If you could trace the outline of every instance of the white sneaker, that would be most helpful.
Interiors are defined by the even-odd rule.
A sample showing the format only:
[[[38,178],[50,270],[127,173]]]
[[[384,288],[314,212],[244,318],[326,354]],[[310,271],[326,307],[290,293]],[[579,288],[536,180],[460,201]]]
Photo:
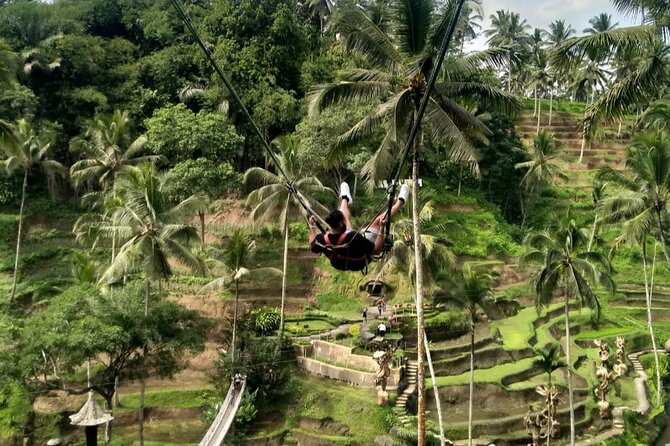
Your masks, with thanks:
[[[340,186],[340,194],[341,198],[343,198],[347,199],[348,203],[348,204],[352,204],[353,200],[350,192],[350,188],[347,182],[342,182]]]
[[[409,194],[409,188],[406,184],[402,184],[398,195],[398,199],[400,200],[404,203],[406,202]]]

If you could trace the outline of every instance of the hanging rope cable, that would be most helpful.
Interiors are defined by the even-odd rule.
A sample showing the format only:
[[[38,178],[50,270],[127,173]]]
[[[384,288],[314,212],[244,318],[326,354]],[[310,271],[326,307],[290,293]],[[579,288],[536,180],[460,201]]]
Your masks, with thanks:
[[[391,221],[390,217],[397,186],[402,170],[407,160],[414,141],[418,133],[419,127],[424,114],[438,75],[451,42],[459,18],[464,4],[466,0],[458,0],[455,12],[452,16],[446,33],[445,33],[437,59],[437,63],[432,71],[425,91],[418,110],[405,146],[401,160],[398,165],[396,173],[388,187],[388,199],[386,225],[386,234],[390,234],[390,227]],[[385,250],[391,249],[392,241],[386,240],[384,246]]]
[[[255,122],[240,98],[232,84],[214,58],[211,52],[204,42],[188,16],[184,10],[179,0],[170,0],[181,19],[203,51],[218,75],[221,79],[257,135],[262,142],[264,147],[276,166],[279,172],[285,180],[285,185],[305,211],[308,218],[313,215],[318,217],[295,187],[292,180],[283,168],[267,140]],[[323,233],[325,230],[318,219],[316,224]]]

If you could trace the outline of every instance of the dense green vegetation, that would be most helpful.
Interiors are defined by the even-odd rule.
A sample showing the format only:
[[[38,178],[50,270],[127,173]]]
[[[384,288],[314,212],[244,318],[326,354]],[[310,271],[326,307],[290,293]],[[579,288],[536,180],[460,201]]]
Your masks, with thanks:
[[[440,435],[517,442],[529,436],[523,429],[528,400],[539,413],[553,390],[560,395],[558,410],[565,442],[607,427],[592,396],[599,385],[597,338],[609,343],[613,357],[603,362],[612,369],[617,336],[626,337],[627,351],[655,349],[641,360],[648,373],[652,410],[648,419],[626,415],[626,434],[608,445],[649,441],[661,425],[669,361],[656,352],[670,336],[670,109],[668,101],[667,7],[644,1],[614,1],[620,11],[645,14],[645,25],[619,29],[607,13],[594,17],[581,37],[562,19],[534,31],[518,13],[502,10],[492,13],[486,50],[466,51],[484,13],[479,1],[466,2],[415,141],[407,141],[457,1],[362,0],[358,1],[224,0],[182,2],[260,130],[259,136],[209,64],[168,0],[0,0],[0,442],[42,442],[59,435],[80,442],[82,433],[67,425],[65,415],[79,410],[88,391],[117,417],[104,439],[119,444],[195,444],[214,418],[236,372],[245,373],[247,385],[229,441],[309,438],[330,444],[373,444],[379,437],[402,444],[438,444]],[[354,226],[361,229],[386,205],[388,190],[379,184],[397,171],[413,190],[389,227],[394,245],[363,274],[333,270],[327,258],[310,254],[303,202],[323,217],[337,201],[339,184],[346,180],[352,188]],[[387,342],[396,346],[393,364],[404,364],[405,374],[386,405],[378,405],[376,392],[301,372],[295,349],[322,337],[369,360],[379,341],[371,342],[381,321],[388,325]],[[638,398],[631,370],[609,387],[612,405],[635,407]],[[370,370],[345,358],[312,360],[356,374]],[[364,291],[372,279],[383,281],[386,309]],[[425,377],[424,348],[429,348],[437,378]],[[436,406],[426,389],[435,387],[447,400]],[[503,417],[487,408],[491,404],[509,408]],[[259,137],[268,140],[276,158],[269,158]],[[418,357],[416,377],[407,361]],[[407,145],[407,164],[399,166]]]

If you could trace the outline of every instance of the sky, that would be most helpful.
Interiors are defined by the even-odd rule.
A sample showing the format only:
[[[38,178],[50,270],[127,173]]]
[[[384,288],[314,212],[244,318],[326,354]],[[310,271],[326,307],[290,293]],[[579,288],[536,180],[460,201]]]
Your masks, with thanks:
[[[582,33],[583,29],[589,27],[588,20],[602,12],[606,12],[612,15],[615,22],[619,22],[619,26],[625,26],[633,24],[634,18],[624,16],[618,13],[608,0],[482,0],[484,9],[484,21],[482,25],[482,31],[490,27],[489,16],[499,9],[507,9],[520,14],[522,18],[526,19],[532,29],[538,27],[546,30],[549,23],[555,20],[564,19],[576,29],[578,35]],[[486,38],[481,31],[480,36],[467,46],[465,50],[480,50],[486,47]]]

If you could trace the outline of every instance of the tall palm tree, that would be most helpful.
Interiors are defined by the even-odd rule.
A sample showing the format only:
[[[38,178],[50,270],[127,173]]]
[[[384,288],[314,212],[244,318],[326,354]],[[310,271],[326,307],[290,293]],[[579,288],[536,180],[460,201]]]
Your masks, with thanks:
[[[170,263],[170,259],[174,259],[182,266],[199,273],[204,271],[203,261],[192,253],[191,248],[199,240],[198,231],[193,225],[187,223],[188,219],[207,206],[201,197],[192,196],[178,203],[171,202],[168,195],[170,178],[169,174],[158,173],[153,165],[145,164],[138,167],[129,167],[118,174],[114,186],[114,192],[121,204],[110,211],[112,215],[108,223],[99,228],[102,235],[108,237],[115,234],[123,244],[114,260],[100,278],[100,283],[104,285],[112,284],[120,278],[133,271],[140,271],[144,273],[147,289],[145,307],[148,303],[151,284],[171,278],[174,268]]]
[[[131,119],[128,111],[115,110],[113,115],[97,117],[82,137],[74,138],[71,145],[73,150],[83,152],[85,158],[73,164],[70,170],[70,175],[75,185],[96,182],[106,189],[112,186],[115,174],[130,166],[135,166],[148,162],[155,162],[161,158],[156,155],[140,155],[146,148],[147,139],[145,135],[133,139],[131,135]]]
[[[9,86],[16,78],[18,62],[16,54],[11,51],[11,47],[2,39],[0,37],[0,85]]]
[[[588,238],[587,231],[578,228],[573,220],[566,219],[555,232],[542,231],[530,234],[525,241],[527,249],[521,260],[525,263],[533,263],[539,266],[539,273],[535,279],[536,304],[538,309],[548,304],[558,290],[563,294],[565,321],[565,348],[567,368],[566,367],[570,413],[570,445],[575,446],[575,420],[571,372],[572,362],[570,351],[571,344],[569,311],[571,298],[578,298],[580,303],[593,309],[597,319],[600,313],[600,304],[593,288],[600,284],[613,291],[614,285],[610,277],[610,266],[606,257],[599,253],[582,250]]]
[[[423,288],[430,288],[434,285],[436,276],[440,273],[452,269],[455,263],[455,256],[444,239],[439,237],[449,230],[451,223],[437,224],[432,223],[437,211],[431,201],[427,201],[423,206],[420,212],[422,231],[420,243],[422,262],[426,267],[423,271]],[[379,262],[375,270],[379,277],[389,272],[406,272],[412,284],[416,287],[416,245],[414,241],[414,225],[412,219],[396,217],[391,229],[391,233],[394,243],[387,255]],[[429,348],[429,341],[424,330],[423,342],[432,382],[437,409],[440,444],[446,444],[442,411],[432,360]],[[417,292],[415,288],[415,296]]]
[[[288,262],[289,222],[303,216],[303,208],[298,200],[285,186],[285,179],[272,172],[260,167],[252,167],[245,172],[245,184],[259,187],[250,193],[247,199],[247,206],[251,207],[251,217],[256,222],[280,221],[284,238],[280,319],[280,336],[283,335],[286,286]],[[314,196],[336,195],[333,190],[324,186],[316,176],[299,177],[300,168],[296,158],[298,151],[299,142],[296,137],[282,136],[277,138],[273,142],[280,152],[275,156],[283,170],[291,178],[300,178],[292,183],[314,210],[320,213],[324,213],[328,210]]]
[[[549,134],[543,129],[535,136],[531,150],[529,154],[531,159],[527,161],[515,164],[515,169],[527,169],[521,181],[528,195],[528,197],[523,218],[524,222],[529,207],[530,197],[539,195],[543,187],[549,185],[554,186],[557,178],[564,180],[568,179],[561,167],[556,161],[559,156],[559,141],[554,138],[553,134]]]
[[[546,373],[548,378],[547,391],[551,392],[553,388],[552,381],[552,374],[554,371],[567,366],[565,362],[560,359],[559,354],[559,348],[558,344],[551,344],[534,350],[537,356],[533,361],[532,366]],[[552,418],[553,413],[550,409],[547,413],[549,417],[547,421],[547,446],[549,446],[552,434],[554,422]]]
[[[593,187],[591,195],[592,195],[592,200],[594,207],[594,221],[593,226],[589,240],[587,251],[591,251],[592,246],[595,239],[596,234],[598,230],[598,226],[599,220],[598,216],[600,204],[605,197],[605,193],[607,186],[607,182],[597,182]]]
[[[670,266],[670,250],[666,236],[667,225],[670,220],[669,206],[670,202],[670,138],[665,132],[644,132],[634,139],[629,146],[625,163],[626,174],[604,167],[598,175],[599,179],[608,181],[621,189],[602,201],[601,212],[604,224],[625,223],[639,227],[638,233],[645,231],[653,234],[661,244],[666,260]]]
[[[572,25],[566,24],[566,20],[555,20],[549,24],[549,29],[545,31],[548,43],[552,46],[555,46],[563,42],[575,34],[575,30]]]
[[[464,53],[464,46],[466,42],[476,38],[481,27],[484,12],[481,0],[469,0],[465,2],[459,21],[458,31],[454,38],[457,43],[460,44],[460,51],[461,57]]]
[[[4,156],[0,163],[0,167],[4,169],[8,175],[20,171],[23,175],[23,179],[19,215],[19,219],[12,286],[9,301],[11,304],[15,298],[18,275],[18,271],[25,202],[29,175],[33,167],[39,167],[49,178],[56,174],[65,175],[65,169],[60,163],[54,160],[48,159],[49,152],[52,147],[50,135],[41,135],[24,119],[20,119],[13,125],[6,125],[8,132],[0,140],[0,148]]]
[[[108,237],[118,237],[123,243],[118,254],[100,278],[99,283],[105,285],[111,285],[132,271],[140,271],[144,273],[146,290],[144,306],[144,317],[148,317],[152,283],[169,279],[173,273],[173,268],[170,264],[170,258],[196,272],[204,272],[204,266],[201,260],[191,252],[191,247],[199,241],[198,230],[186,221],[206,206],[199,197],[192,196],[176,204],[169,202],[168,192],[170,175],[157,173],[153,165],[145,164],[138,167],[128,167],[118,173],[114,185],[114,195],[120,199],[122,204],[111,211],[112,216],[102,224],[100,232]],[[141,376],[139,427],[139,444],[144,445],[144,398],[146,387],[145,377]]]
[[[239,290],[240,284],[250,280],[261,278],[267,279],[270,275],[279,277],[283,272],[275,268],[251,268],[250,266],[254,261],[256,248],[255,243],[243,229],[236,229],[232,234],[224,250],[218,250],[210,247],[210,267],[218,276],[202,289],[207,290],[227,289],[233,284],[235,295],[235,301],[231,347],[231,362],[235,365],[237,323],[239,303]]]
[[[595,34],[610,31],[616,28],[620,24],[617,22],[613,23],[611,15],[604,12],[591,18],[588,22],[591,26],[583,30],[583,33],[588,34]]]
[[[444,233],[454,227],[453,223],[449,222],[441,224],[435,224],[437,209],[432,201],[428,201],[423,204],[420,213],[420,220],[422,228],[421,243],[421,249],[423,260],[425,266],[423,280],[425,288],[433,285],[438,274],[450,269],[455,265],[456,257],[449,247],[448,242],[444,237]],[[413,284],[416,275],[415,266],[415,254],[413,224],[412,218],[402,218],[398,215],[391,226],[391,234],[394,241],[392,248],[378,263],[375,272],[382,275],[400,271],[406,273]]]
[[[467,263],[462,269],[461,273],[451,278],[450,283],[442,293],[436,295],[435,300],[437,304],[453,305],[463,309],[467,312],[469,318],[470,344],[470,371],[468,417],[468,445],[472,446],[474,385],[474,363],[475,341],[475,330],[477,318],[477,312],[481,310],[487,312],[495,305],[495,301],[492,290],[494,279],[493,275],[477,271]]]
[[[623,118],[631,108],[657,99],[670,81],[670,47],[664,45],[661,32],[663,25],[657,26],[647,25],[618,28],[569,39],[554,49],[551,54],[551,64],[563,71],[581,64],[588,60],[599,63],[612,59],[619,62],[622,55],[636,55],[634,64],[617,74],[615,80],[586,108],[581,125],[585,133],[593,133],[596,128],[596,123],[603,120],[610,121]]]
[[[365,67],[353,69],[343,73],[341,82],[316,86],[309,94],[310,113],[315,113],[332,104],[376,100],[381,102],[370,114],[339,138],[339,148],[345,148],[371,136],[376,129],[388,125],[388,129],[380,145],[363,170],[371,186],[388,177],[399,159],[398,148],[403,147],[417,116],[418,108],[435,62],[436,49],[455,10],[455,2],[450,1],[442,18],[435,14],[433,2],[428,1],[395,0],[392,4],[394,10],[395,32],[392,38],[377,26],[357,7],[351,5],[343,7],[336,22],[336,30],[341,33],[346,50],[356,54],[365,62]],[[469,160],[475,170],[477,154],[465,133],[484,134],[486,130],[480,121],[456,101],[460,98],[476,96],[480,103],[512,110],[519,106],[518,100],[494,87],[467,79],[467,74],[477,72],[485,61],[495,66],[504,60],[509,53],[495,48],[451,61],[443,66],[442,81],[436,84],[427,107],[423,129],[430,131],[429,136],[449,146],[451,157],[457,160]],[[422,134],[415,139],[412,149],[412,158],[414,242],[416,252],[420,251],[421,241],[418,163]],[[418,361],[419,421],[419,439],[423,445],[425,421],[424,407],[425,401],[423,358],[423,344],[419,343]],[[415,256],[416,263],[417,311],[417,339],[423,339],[423,265],[421,256]]]
[[[310,12],[314,17],[318,18],[319,22],[320,32],[323,34],[325,31],[326,24],[326,20],[330,17],[333,7],[331,0],[308,0],[306,5]]]
[[[495,14],[490,15],[491,24],[491,28],[484,31],[485,36],[489,37],[487,43],[491,46],[505,47],[509,50],[507,54],[508,70],[507,76],[508,92],[512,92],[512,73],[516,55],[527,51],[528,37],[528,31],[530,28],[525,19],[521,19],[520,14],[507,10],[497,10]]]
[[[640,224],[634,220],[630,220],[623,223],[621,227],[621,233],[615,241],[612,248],[612,252],[616,252],[621,244],[630,244],[639,246],[641,250],[646,303],[647,321],[647,325],[653,350],[656,369],[656,388],[661,389],[662,382],[661,379],[659,358],[653,322],[653,297],[654,281],[656,261],[656,254],[657,240],[654,238],[654,250],[652,264],[651,279],[649,272],[647,249],[650,230],[644,224]],[[657,392],[656,406],[660,406],[661,402],[661,392]]]

